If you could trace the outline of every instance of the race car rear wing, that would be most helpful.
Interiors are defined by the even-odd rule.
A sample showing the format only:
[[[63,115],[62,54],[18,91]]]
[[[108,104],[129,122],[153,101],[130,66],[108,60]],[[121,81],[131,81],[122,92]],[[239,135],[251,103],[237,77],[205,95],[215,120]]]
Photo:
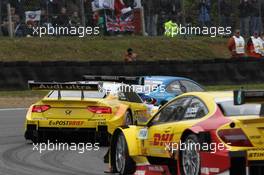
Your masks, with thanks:
[[[243,90],[235,90],[234,93],[234,105],[241,105],[247,103],[264,103],[264,91],[262,90],[245,90],[241,89]]]
[[[83,78],[84,81],[97,81],[110,82],[114,82],[127,84],[132,85],[132,84],[135,85],[144,85],[144,79],[143,77],[139,77],[135,76],[136,77],[128,76],[106,76],[90,75],[84,75]]]
[[[68,82],[37,82],[30,80],[29,82],[28,80],[28,85],[29,89],[34,90],[58,90],[58,99],[62,98],[61,97],[61,90],[80,90],[81,92],[81,97],[83,100],[84,96],[84,92],[82,91],[98,91],[99,89],[99,85],[98,83],[94,83]]]

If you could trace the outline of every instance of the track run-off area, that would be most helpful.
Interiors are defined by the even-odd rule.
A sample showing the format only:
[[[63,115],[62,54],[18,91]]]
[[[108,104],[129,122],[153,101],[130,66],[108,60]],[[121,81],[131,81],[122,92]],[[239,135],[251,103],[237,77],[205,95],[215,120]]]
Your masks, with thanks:
[[[33,149],[34,148],[32,142],[24,140],[24,122],[27,110],[22,108],[17,108],[15,109],[0,109],[0,175],[61,175],[100,175],[104,174],[104,170],[108,170],[108,164],[103,163],[103,157],[107,151],[107,147],[100,147],[98,151],[93,150],[89,151],[84,151],[84,153],[80,153],[77,151],[68,150],[52,151],[45,151],[41,153]]]

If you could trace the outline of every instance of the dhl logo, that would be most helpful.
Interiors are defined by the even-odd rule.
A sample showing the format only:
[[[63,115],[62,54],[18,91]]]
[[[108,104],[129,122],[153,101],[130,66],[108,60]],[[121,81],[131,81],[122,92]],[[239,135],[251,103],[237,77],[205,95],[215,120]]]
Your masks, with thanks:
[[[171,142],[173,138],[173,134],[161,134],[157,133],[155,134],[154,135],[154,141],[153,145],[156,146],[163,146],[167,143]]]

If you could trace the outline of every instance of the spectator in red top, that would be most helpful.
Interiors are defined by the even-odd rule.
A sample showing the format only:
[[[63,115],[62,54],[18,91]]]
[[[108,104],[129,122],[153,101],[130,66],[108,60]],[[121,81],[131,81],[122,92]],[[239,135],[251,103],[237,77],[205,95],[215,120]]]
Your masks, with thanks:
[[[245,42],[244,38],[240,35],[240,30],[236,30],[234,34],[235,35],[231,37],[228,42],[228,48],[232,56],[232,58],[240,58],[245,56]]]
[[[136,61],[137,55],[136,53],[133,53],[133,49],[132,48],[128,48],[130,49],[127,49],[127,53],[126,53],[124,58],[125,62],[132,62]]]
[[[258,32],[254,32],[254,35],[250,37],[247,43],[247,53],[249,57],[256,58],[260,58],[262,57],[261,53],[262,43],[260,38]]]

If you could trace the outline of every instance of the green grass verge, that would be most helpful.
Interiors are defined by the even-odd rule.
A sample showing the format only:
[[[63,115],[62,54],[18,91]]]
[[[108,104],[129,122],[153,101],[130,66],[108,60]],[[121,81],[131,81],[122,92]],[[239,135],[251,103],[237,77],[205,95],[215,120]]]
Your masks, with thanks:
[[[243,85],[229,85],[211,86],[205,86],[205,88],[209,91],[227,91],[240,89],[242,87],[246,89],[251,89],[258,90],[263,89],[264,91],[264,84],[245,84]],[[32,91],[26,90],[28,91],[0,91],[0,97],[41,97],[45,96],[48,92],[49,91]]]
[[[110,61],[123,61],[123,56],[127,48],[131,47],[138,55],[138,60],[191,60],[202,59],[225,58],[229,58],[230,56],[226,47],[227,39],[225,38],[197,37],[187,37],[186,39],[181,37],[173,38],[159,37],[122,36],[124,37],[89,37],[85,38],[71,37],[55,37],[33,38],[20,38],[10,39],[6,37],[0,38],[0,61],[52,61],[56,60],[89,61],[93,60]]]
[[[237,90],[241,88],[252,90],[262,90],[260,89],[264,90],[264,84],[243,84],[239,85],[228,85],[212,86],[205,86],[205,88],[209,91],[222,91]]]

